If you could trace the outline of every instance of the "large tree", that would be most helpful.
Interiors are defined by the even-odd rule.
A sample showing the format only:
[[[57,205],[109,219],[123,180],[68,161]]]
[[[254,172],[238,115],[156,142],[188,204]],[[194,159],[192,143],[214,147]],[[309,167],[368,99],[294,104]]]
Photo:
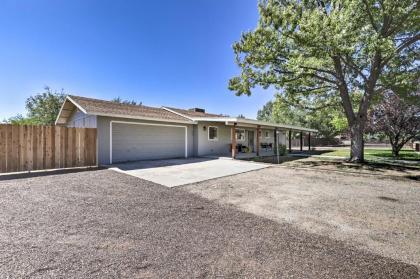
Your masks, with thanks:
[[[370,113],[368,129],[372,132],[381,133],[385,134],[388,138],[392,146],[392,150],[394,157],[398,157],[400,151],[406,143],[420,135],[420,105],[415,103],[408,102],[391,91],[385,93],[386,98],[374,107]],[[420,97],[418,93],[416,97]]]
[[[304,102],[316,104],[322,103],[322,107],[340,105],[343,109],[349,125],[352,142],[351,147],[351,161],[363,161],[363,136],[367,120],[368,110],[374,100],[380,98],[390,84],[402,87],[410,87],[415,85],[407,83],[406,77],[418,74],[418,56],[420,35],[419,12],[419,0],[305,0],[301,1],[291,0],[260,0],[259,5],[260,18],[256,30],[243,34],[240,41],[234,44],[237,64],[241,67],[241,74],[231,79],[228,87],[239,95],[250,95],[253,87],[258,86],[265,88],[273,87],[281,92],[291,102],[297,103]],[[362,96],[356,104],[352,104],[352,95],[361,92]]]

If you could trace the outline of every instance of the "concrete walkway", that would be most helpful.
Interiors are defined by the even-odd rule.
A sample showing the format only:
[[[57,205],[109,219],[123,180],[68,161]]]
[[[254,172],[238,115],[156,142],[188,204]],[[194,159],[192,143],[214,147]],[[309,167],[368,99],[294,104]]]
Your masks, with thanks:
[[[267,168],[268,165],[252,162],[241,161],[229,159],[192,158],[187,159],[176,159],[164,160],[144,161],[132,162],[121,164],[116,164],[109,167],[110,169],[150,181],[169,187],[171,187],[194,183],[216,178]]]

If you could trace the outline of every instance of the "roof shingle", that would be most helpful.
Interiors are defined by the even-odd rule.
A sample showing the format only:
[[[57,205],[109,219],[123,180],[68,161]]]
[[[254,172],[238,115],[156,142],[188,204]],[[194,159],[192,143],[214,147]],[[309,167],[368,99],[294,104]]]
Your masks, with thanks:
[[[77,96],[69,95],[68,97],[75,102],[85,109],[87,114],[110,116],[120,116],[141,117],[154,119],[167,120],[187,122],[190,121],[189,119],[176,114],[161,108],[150,107],[141,105],[134,105],[122,104],[110,101],[100,100],[96,99]]]

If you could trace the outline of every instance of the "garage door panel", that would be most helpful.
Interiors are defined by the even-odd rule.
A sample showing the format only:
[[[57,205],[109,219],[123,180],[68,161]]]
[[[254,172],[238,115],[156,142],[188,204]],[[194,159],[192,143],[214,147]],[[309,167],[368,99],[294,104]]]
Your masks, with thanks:
[[[156,126],[118,123],[112,123],[112,150],[113,162],[119,162],[154,159],[177,158],[185,156],[185,127]]]

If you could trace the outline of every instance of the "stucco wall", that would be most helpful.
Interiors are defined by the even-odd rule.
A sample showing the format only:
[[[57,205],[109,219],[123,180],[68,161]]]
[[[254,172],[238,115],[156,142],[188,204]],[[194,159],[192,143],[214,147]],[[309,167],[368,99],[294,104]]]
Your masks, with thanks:
[[[121,121],[139,123],[150,123],[163,124],[183,126],[187,126],[188,142],[188,157],[195,157],[193,145],[194,147],[193,130],[193,125],[189,124],[177,123],[162,122],[154,121],[138,120],[121,118],[116,118],[97,116],[98,142],[98,160],[99,164],[109,164],[110,160],[110,121]]]
[[[231,134],[230,127],[225,126],[224,123],[216,122],[199,122],[197,126],[197,156],[212,155],[226,155],[230,154]],[[210,126],[218,127],[218,139],[213,141],[208,139],[208,127]]]

